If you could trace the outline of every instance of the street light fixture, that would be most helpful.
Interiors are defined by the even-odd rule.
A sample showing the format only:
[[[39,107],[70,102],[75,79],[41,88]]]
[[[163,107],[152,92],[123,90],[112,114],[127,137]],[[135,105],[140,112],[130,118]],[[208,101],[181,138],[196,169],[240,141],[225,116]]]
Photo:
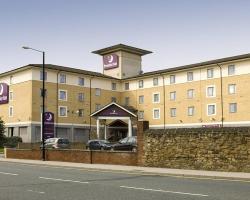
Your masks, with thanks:
[[[45,52],[43,51],[32,48],[25,46],[24,46],[21,48],[28,50],[28,49],[31,50],[36,51],[42,53],[43,57],[42,72],[43,75],[42,80],[42,123],[41,127],[42,131],[41,130],[42,136],[42,160],[45,161],[45,148],[44,127],[44,123],[45,125],[44,121],[45,105]]]

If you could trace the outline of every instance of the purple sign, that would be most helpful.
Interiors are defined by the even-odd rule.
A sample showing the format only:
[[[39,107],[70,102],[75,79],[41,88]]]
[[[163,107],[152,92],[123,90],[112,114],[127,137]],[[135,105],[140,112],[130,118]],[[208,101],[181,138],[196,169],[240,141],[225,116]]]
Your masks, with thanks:
[[[44,139],[53,138],[54,136],[54,114],[51,112],[45,112],[44,115]]]
[[[118,56],[115,54],[110,54],[108,55],[104,55],[103,58],[103,65],[105,70],[116,68],[118,67]]]
[[[0,104],[7,104],[9,101],[9,86],[5,83],[0,83]]]

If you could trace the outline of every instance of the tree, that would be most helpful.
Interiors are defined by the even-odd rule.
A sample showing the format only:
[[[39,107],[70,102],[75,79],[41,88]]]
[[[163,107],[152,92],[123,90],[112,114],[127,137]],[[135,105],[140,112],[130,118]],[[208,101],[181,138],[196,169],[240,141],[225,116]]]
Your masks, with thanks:
[[[4,136],[5,127],[4,122],[0,116],[0,147],[2,147],[5,141],[5,134]]]

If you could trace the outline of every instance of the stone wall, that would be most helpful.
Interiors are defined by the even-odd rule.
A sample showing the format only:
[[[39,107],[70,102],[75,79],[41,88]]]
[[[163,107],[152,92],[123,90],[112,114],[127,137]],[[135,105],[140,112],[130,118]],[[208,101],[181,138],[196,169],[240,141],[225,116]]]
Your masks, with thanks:
[[[250,128],[248,127],[236,128],[207,128],[185,129],[150,130],[145,131],[143,135],[143,155],[138,155],[141,159],[140,165],[154,167],[176,168],[183,169],[215,170],[222,171],[231,171],[250,172]]]

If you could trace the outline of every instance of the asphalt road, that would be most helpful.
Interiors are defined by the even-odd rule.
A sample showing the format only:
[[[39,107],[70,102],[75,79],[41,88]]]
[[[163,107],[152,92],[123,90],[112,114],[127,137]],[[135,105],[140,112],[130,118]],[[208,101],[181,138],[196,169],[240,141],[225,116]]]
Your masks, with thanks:
[[[99,170],[93,170],[47,166],[32,165],[16,163],[0,162],[0,200],[45,200],[43,199],[52,200],[117,200],[193,200],[201,199],[208,200],[250,200],[250,181],[217,180],[209,179],[190,178],[152,175],[144,175],[137,172],[132,173],[116,172],[107,172]]]

